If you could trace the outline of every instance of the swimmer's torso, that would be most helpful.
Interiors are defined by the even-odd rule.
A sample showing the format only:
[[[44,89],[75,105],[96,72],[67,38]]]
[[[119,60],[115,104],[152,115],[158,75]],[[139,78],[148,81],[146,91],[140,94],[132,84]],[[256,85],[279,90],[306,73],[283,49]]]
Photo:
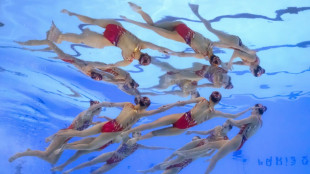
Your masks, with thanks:
[[[134,59],[139,59],[141,54],[140,49],[141,51],[140,39],[139,39],[128,31],[125,31],[120,38],[118,43],[118,47],[122,49],[122,54],[124,59],[130,61],[131,61]]]
[[[259,128],[261,127],[262,123],[261,119],[256,116],[250,116],[253,117],[254,121],[251,123],[246,124],[241,127],[240,130],[239,134],[246,137],[247,139],[249,138],[256,133]]]
[[[140,119],[139,112],[138,110],[135,110],[135,106],[133,104],[129,103],[126,103],[124,107],[120,114],[119,115],[116,119],[117,122],[125,129],[129,128],[134,124]]]
[[[191,109],[192,118],[198,123],[196,124],[199,124],[203,122],[212,118],[212,112],[215,112],[210,109],[210,105],[208,101],[209,100],[203,99],[201,101],[194,106],[195,107]]]

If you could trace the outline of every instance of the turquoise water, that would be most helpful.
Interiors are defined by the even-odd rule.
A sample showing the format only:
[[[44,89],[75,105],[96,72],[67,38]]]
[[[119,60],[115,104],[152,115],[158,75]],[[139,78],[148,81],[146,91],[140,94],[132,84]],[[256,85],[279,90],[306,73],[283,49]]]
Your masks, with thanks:
[[[253,77],[247,67],[235,66],[233,71],[229,72],[234,86],[232,90],[205,88],[198,89],[201,96],[208,97],[213,90],[222,92],[223,98],[216,109],[224,112],[237,113],[257,103],[261,103],[267,106],[268,110],[263,116],[263,127],[243,146],[242,150],[228,155],[218,163],[213,173],[245,173],[250,174],[263,173],[310,173],[310,146],[309,135],[310,107],[309,93],[310,63],[309,59],[310,29],[308,22],[310,15],[310,1],[290,1],[272,2],[265,0],[245,1],[187,1],[167,0],[154,2],[150,1],[134,1],[150,14],[154,21],[163,20],[181,20],[194,30],[213,40],[217,40],[216,36],[207,31],[188,7],[188,2],[200,4],[200,15],[212,22],[214,28],[239,36],[245,45],[256,51],[267,73],[258,78]],[[95,81],[81,73],[73,66],[65,62],[51,58],[57,55],[52,52],[30,51],[13,42],[34,39],[44,39],[52,21],[64,32],[81,33],[80,28],[85,28],[77,18],[68,16],[59,12],[64,9],[96,18],[107,18],[120,19],[118,15],[124,15],[131,19],[142,21],[141,17],[130,9],[126,1],[37,1],[33,0],[25,1],[0,0],[0,96],[1,103],[0,112],[1,118],[0,141],[0,174],[51,173],[49,163],[34,157],[23,157],[9,164],[8,158],[18,152],[24,151],[28,148],[42,150],[48,146],[44,139],[61,129],[69,126],[74,117],[82,111],[87,109],[89,100],[120,102],[133,102],[134,97],[126,94],[113,85]],[[108,173],[134,173],[138,170],[146,169],[164,160],[172,152],[168,150],[157,151],[139,150],[122,162]],[[100,49],[89,48],[82,45],[64,42],[58,46],[65,52],[84,60],[112,63],[121,58],[121,51],[115,47]],[[142,67],[135,62],[124,68],[140,84],[140,88],[147,88],[158,84],[158,77],[165,73],[153,65]],[[189,50],[186,44],[179,43],[160,37],[153,32],[121,21],[124,27],[142,39],[178,51]],[[191,140],[192,136],[183,134],[178,136],[159,137],[139,142],[145,145],[179,148]],[[193,58],[168,57],[152,50],[146,50],[176,68],[188,68],[195,62],[205,63],[205,61]],[[186,99],[175,95],[150,96],[152,103],[149,109],[155,109],[162,105]],[[198,159],[179,173],[203,173],[209,164],[203,159]],[[188,105],[184,107],[174,108],[163,113],[141,119],[137,124],[147,123],[165,115],[188,111],[193,105]],[[114,144],[100,152],[96,152],[83,156],[66,168],[68,169],[93,158],[103,153],[115,150],[119,144]],[[223,123],[226,119],[216,118],[190,129],[194,130],[207,130]],[[233,50],[217,49],[214,51],[225,61],[229,60]],[[114,108],[104,108],[102,114],[115,118],[121,110]],[[75,151],[66,150],[57,164],[65,162]],[[76,171],[75,173],[89,173],[102,165],[99,164]],[[102,27],[86,26],[95,31],[103,32]],[[235,128],[229,133],[229,137],[235,136],[239,130]],[[173,85],[168,90],[179,89]],[[26,47],[33,49],[46,48],[42,47]],[[240,118],[249,116],[248,112]],[[156,94],[161,91],[153,90]],[[150,132],[146,130],[143,134]]]

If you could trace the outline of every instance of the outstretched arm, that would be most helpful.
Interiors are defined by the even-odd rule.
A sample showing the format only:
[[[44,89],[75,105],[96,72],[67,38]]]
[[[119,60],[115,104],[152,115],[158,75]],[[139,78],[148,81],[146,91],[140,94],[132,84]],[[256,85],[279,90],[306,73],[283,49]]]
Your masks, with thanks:
[[[220,111],[215,111],[215,117],[219,117],[232,118],[236,118],[242,115],[248,111],[252,109],[252,107],[249,108],[241,112],[236,114],[224,113]]]
[[[165,149],[172,150],[174,149],[172,148],[163,147],[153,146],[147,146],[139,144],[139,147],[143,149],[157,150]]]
[[[235,65],[247,65],[242,61],[237,61],[232,63]]]
[[[173,107],[178,106],[183,106],[187,104],[193,103],[197,103],[203,99],[203,97],[198,97],[200,98],[197,98],[185,101],[179,101],[175,103],[170,104],[162,106],[157,109],[149,111],[145,111],[142,115],[144,116],[153,115],[158,113],[163,112]]]
[[[216,85],[212,83],[203,83],[205,84],[197,85],[198,88],[204,87],[208,87],[219,88],[222,86],[220,85]]]
[[[145,49],[147,48],[159,51],[160,52],[167,54],[169,53],[173,53],[175,52],[167,48],[158,46],[152,43],[144,41],[140,41],[142,42],[142,46],[141,49]]]
[[[214,129],[211,129],[207,131],[187,131],[186,134],[192,134],[193,133],[203,135],[207,135],[214,131]]]
[[[188,143],[184,146],[178,149],[168,157],[164,160],[167,161],[171,159],[176,156],[177,156],[177,153],[176,152],[181,151],[186,150],[192,149],[193,148],[197,146],[202,140],[196,140]]]
[[[256,121],[253,117],[250,116],[250,117],[240,120],[235,120],[229,119],[226,121],[227,123],[232,125],[233,126],[239,127],[239,128],[244,125],[247,124],[252,123]]]
[[[117,62],[113,64],[110,64],[110,66],[115,67],[124,67],[129,65],[133,62],[127,60],[124,60]]]
[[[100,102],[102,103],[95,104],[88,108],[87,112],[91,112],[102,107],[123,107],[127,104],[129,104],[129,102],[111,103],[113,102]]]
[[[113,120],[113,119],[107,116],[99,116],[96,118],[103,118],[109,121],[112,120]]]
[[[197,53],[193,53],[179,52],[173,52],[175,53],[170,53],[168,54],[180,57],[193,57],[201,59],[205,59],[209,60],[209,58],[204,56],[201,54]]]

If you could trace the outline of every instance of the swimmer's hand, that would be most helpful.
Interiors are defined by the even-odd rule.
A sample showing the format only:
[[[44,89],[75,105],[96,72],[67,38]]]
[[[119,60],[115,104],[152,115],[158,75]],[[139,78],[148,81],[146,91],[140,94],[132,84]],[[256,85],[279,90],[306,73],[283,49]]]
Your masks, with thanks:
[[[158,51],[163,53],[166,54],[170,55],[170,54],[174,52],[166,48],[161,47]]]
[[[187,130],[186,135],[189,135],[195,132],[192,131],[188,131]]]
[[[131,145],[130,146],[135,144],[138,140],[137,138],[133,138],[129,139],[126,143],[127,145]]]
[[[126,16],[120,15],[120,19],[121,18],[126,21],[128,21],[128,18]]]
[[[141,11],[141,7],[131,2],[128,2],[128,3],[132,9],[133,10],[136,12],[137,12]]]
[[[129,136],[129,132],[125,131],[126,132],[122,132],[120,135],[123,139],[128,137]]]
[[[179,106],[185,106],[186,104],[186,102],[184,101],[178,101],[177,104]]]

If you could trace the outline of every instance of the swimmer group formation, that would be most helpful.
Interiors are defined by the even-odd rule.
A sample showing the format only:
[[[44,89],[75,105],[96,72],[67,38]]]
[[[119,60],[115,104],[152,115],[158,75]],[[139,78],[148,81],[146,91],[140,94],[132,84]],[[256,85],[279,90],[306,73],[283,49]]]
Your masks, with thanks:
[[[39,45],[46,45],[57,54],[59,59],[73,65],[81,72],[97,81],[102,81],[114,84],[125,93],[135,96],[134,103],[128,102],[116,103],[108,102],[90,101],[88,109],[78,114],[68,128],[60,130],[46,139],[49,145],[45,150],[29,150],[14,155],[8,160],[11,162],[25,156],[35,156],[55,165],[65,149],[75,149],[76,153],[64,163],[52,168],[53,171],[62,171],[71,163],[83,155],[96,151],[101,151],[111,144],[120,143],[119,147],[113,152],[104,152],[99,156],[89,161],[67,170],[63,174],[99,163],[105,163],[98,169],[92,174],[104,173],[115,167],[123,160],[139,149],[160,150],[173,150],[168,147],[160,147],[141,145],[138,141],[158,136],[175,136],[183,133],[203,135],[207,137],[194,136],[192,140],[175,151],[162,162],[149,169],[136,171],[142,173],[150,173],[161,169],[164,174],[176,174],[195,160],[202,157],[210,157],[209,164],[202,164],[202,167],[206,167],[206,174],[211,173],[219,160],[234,151],[241,149],[247,140],[255,134],[262,125],[262,115],[268,108],[261,104],[257,104],[239,113],[234,114],[224,113],[214,108],[220,102],[222,97],[220,93],[216,91],[212,92],[208,98],[201,97],[196,89],[205,87],[230,89],[234,87],[228,73],[234,65],[241,65],[248,66],[252,74],[257,78],[266,72],[260,65],[260,60],[254,51],[244,45],[239,37],[212,28],[211,24],[198,13],[198,5],[188,4],[192,11],[201,21],[208,31],[216,35],[220,41],[214,42],[195,31],[181,21],[154,23],[150,16],[139,6],[133,3],[129,2],[130,7],[144,19],[145,23],[140,22],[120,16],[127,22],[153,31],[163,37],[186,44],[192,48],[195,53],[176,52],[167,48],[140,39],[124,28],[120,22],[108,19],[96,19],[65,10],[60,11],[70,16],[75,16],[84,23],[96,25],[105,29],[102,35],[85,28],[81,34],[62,33],[53,22],[47,34],[47,38],[42,40],[32,40],[17,43],[30,46]],[[159,95],[151,92],[139,92],[139,84],[133,79],[129,73],[119,67],[126,66],[136,61],[145,66],[151,63],[167,73],[161,76],[158,84],[150,88],[164,90],[175,84],[181,89],[170,91],[163,91],[162,95],[172,94],[184,97],[190,96],[191,99],[164,105],[154,110],[147,110],[151,103],[150,99],[146,96]],[[115,46],[121,49],[123,60],[112,64],[106,64],[102,62],[95,62],[85,61],[67,54],[57,47],[55,43],[59,44],[65,41],[87,45],[96,48],[103,48],[109,46]],[[206,60],[210,64],[194,63],[191,68],[183,69],[177,69],[167,63],[155,59],[144,51],[147,47],[165,54],[181,57],[193,57]],[[195,102],[194,107],[187,112],[168,115],[152,122],[135,127],[135,123],[141,118],[151,116],[165,111],[173,107],[181,107]],[[191,131],[190,128],[216,117],[228,118],[223,124],[206,131]],[[93,117],[99,115],[103,107],[117,107],[123,109],[115,119],[105,116],[97,118],[103,118],[108,121],[93,123]],[[225,63],[217,56],[213,54],[213,47],[233,49],[233,53],[229,61]],[[238,134],[229,138],[226,134],[234,127],[240,130]],[[248,111],[252,111],[246,119],[234,120]],[[86,137],[78,141],[70,142],[71,137]],[[141,136],[141,132],[149,129],[156,129]],[[197,83],[203,79],[207,79],[209,83],[201,84]],[[239,57],[241,61],[233,61]],[[96,137],[87,137],[92,135],[99,135]]]

